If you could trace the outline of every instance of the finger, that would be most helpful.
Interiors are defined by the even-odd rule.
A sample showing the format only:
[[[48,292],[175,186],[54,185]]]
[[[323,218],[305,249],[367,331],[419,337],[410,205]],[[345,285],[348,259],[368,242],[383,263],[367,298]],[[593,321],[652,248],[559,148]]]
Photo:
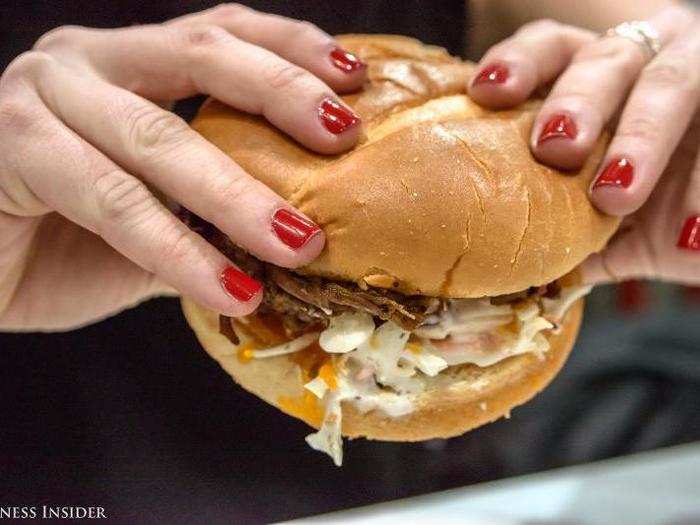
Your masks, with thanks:
[[[669,44],[643,71],[627,102],[616,131],[603,162],[601,170],[591,187],[591,201],[601,210],[612,215],[627,215],[637,210],[646,201],[662,174],[670,158],[686,131],[700,101],[700,22]]]
[[[602,252],[590,255],[580,267],[583,283],[594,285],[618,282],[631,279],[637,279],[658,278],[659,267],[654,254],[650,249],[650,245],[638,229],[630,229],[615,237],[611,243]]]
[[[49,107],[70,127],[116,162],[221,229],[238,245],[248,250],[258,257],[280,266],[297,267],[313,260],[320,253],[325,237],[319,227],[263,184],[251,177],[227,156],[190,128],[178,117],[127,91],[108,84],[98,79],[80,77],[59,64],[51,63],[36,77],[39,91]]]
[[[27,127],[23,133],[8,134],[0,147],[4,169],[17,176],[38,199],[70,220],[97,234],[116,250],[166,283],[211,309],[233,316],[247,315],[257,307],[262,297],[261,285],[238,270],[219,252],[179,221],[151,194],[143,183],[124,171],[54,118],[45,108],[37,111],[38,100],[30,102],[34,109],[25,113],[36,119],[36,124]],[[12,151],[22,151],[19,156]]]
[[[638,44],[628,39],[616,36],[597,39],[580,49],[565,72],[560,76],[539,112],[532,129],[531,149],[538,160],[553,166],[565,169],[578,169],[592,151],[603,128],[621,106],[642,69],[649,60],[648,53]],[[658,27],[661,44],[669,42],[677,33],[680,22],[668,23],[665,15],[653,26]]]
[[[595,39],[594,33],[550,20],[541,20],[525,25],[511,37],[491,48],[480,61],[476,72],[469,85],[469,94],[474,100],[483,105],[491,107],[510,107],[525,101],[537,87],[551,81],[566,67],[579,48]]]
[[[311,23],[259,12],[239,4],[223,4],[214,8],[198,13],[182,17],[169,22],[175,25],[212,25],[221,27],[237,37],[250,43],[264,48],[309,71],[324,81],[337,92],[353,91],[361,87],[366,78],[366,66],[359,58],[340,47],[332,37]]]
[[[172,295],[173,289],[156,279],[154,275],[135,264],[92,233],[55,213],[36,221],[38,229],[25,239],[33,244],[32,257],[23,262],[21,286],[15,288],[14,293],[8,294],[7,308],[0,307],[0,330],[42,331],[75,329],[88,323],[103,319],[155,296]],[[50,300],[45,299],[50,289]],[[81,300],[76,302],[76,296],[80,296]]]
[[[208,94],[242,111],[262,115],[274,125],[313,150],[327,154],[339,153],[353,146],[359,137],[360,119],[352,110],[339,100],[330,88],[314,75],[271,52],[233,36],[218,26],[161,25],[112,30],[83,30],[72,38],[88,57],[96,71],[108,81],[152,100],[183,98],[198,93]],[[54,48],[60,35],[38,43],[39,48]]]
[[[640,225],[617,235],[604,251],[590,256],[580,267],[583,281],[587,284],[597,285],[634,279],[658,279],[693,285],[700,284],[700,273],[698,269],[700,262],[700,200],[697,200],[693,203],[686,203],[681,214],[668,216],[667,224],[658,229],[648,225]],[[700,183],[696,185],[694,192],[696,197],[700,199]],[[644,232],[643,228],[653,228]]]
[[[642,211],[623,220],[623,225],[603,252],[591,256],[581,266],[584,281],[590,284],[614,282],[636,278],[653,278],[694,285],[700,284],[700,184],[700,159],[697,155],[697,138],[700,134],[700,120],[696,120],[685,139],[672,158],[670,166],[674,176],[661,179],[652,200],[648,201]]]
[[[690,135],[695,138],[695,144],[692,152],[685,152],[684,158],[689,158],[694,152],[695,156],[695,162],[686,187],[683,192],[683,199],[680,209],[679,219],[675,226],[677,235],[676,244],[681,260],[681,264],[685,265],[686,273],[692,276],[696,283],[700,282],[700,154],[698,154],[697,138],[700,137],[700,114],[697,114]],[[684,143],[678,150],[683,150]]]

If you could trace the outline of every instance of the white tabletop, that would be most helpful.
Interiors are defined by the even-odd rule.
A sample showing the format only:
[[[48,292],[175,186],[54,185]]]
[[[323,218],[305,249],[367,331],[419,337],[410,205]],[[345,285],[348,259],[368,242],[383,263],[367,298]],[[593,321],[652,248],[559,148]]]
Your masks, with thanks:
[[[382,524],[398,524],[405,525],[426,523],[480,525],[566,524],[587,525],[609,524],[624,525],[696,525],[700,524],[700,442],[601,462],[472,486],[288,522],[300,524],[330,523],[337,524],[361,523],[365,525]]]

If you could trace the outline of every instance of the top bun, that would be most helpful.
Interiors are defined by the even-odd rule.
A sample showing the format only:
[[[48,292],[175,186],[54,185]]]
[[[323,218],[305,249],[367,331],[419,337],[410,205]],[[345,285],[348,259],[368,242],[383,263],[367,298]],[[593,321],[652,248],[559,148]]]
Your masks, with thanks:
[[[342,98],[363,118],[364,138],[353,150],[339,156],[322,156],[309,151],[259,117],[242,113],[213,100],[207,101],[191,125],[249,172],[318,223],[326,233],[326,246],[318,259],[297,272],[357,283],[361,286],[389,287],[405,293],[460,298],[507,294],[550,282],[572,270],[592,253],[600,250],[616,229],[620,220],[598,213],[589,202],[587,188],[602,157],[606,140],[601,140],[581,171],[565,174],[537,163],[529,152],[528,137],[539,101],[531,101],[511,111],[490,111],[479,107],[463,93],[473,65],[450,56],[445,50],[403,37],[379,35],[347,35],[337,38],[340,44],[369,64],[369,81],[360,92]]]

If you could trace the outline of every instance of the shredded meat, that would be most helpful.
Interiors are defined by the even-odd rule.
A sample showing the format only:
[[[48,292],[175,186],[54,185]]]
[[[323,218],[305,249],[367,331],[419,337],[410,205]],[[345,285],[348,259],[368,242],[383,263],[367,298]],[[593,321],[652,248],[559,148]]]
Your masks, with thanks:
[[[241,342],[233,327],[232,318],[220,314],[219,319],[219,333],[227,338],[232,344],[237,345]]]
[[[379,289],[364,290],[354,283],[333,281],[314,276],[304,276],[259,260],[233,244],[226,235],[193,214],[183,210],[180,214],[181,219],[195,231],[204,237],[241,268],[264,285],[264,295],[261,312],[273,311],[283,315],[285,329],[292,334],[298,333],[311,323],[326,325],[332,316],[350,310],[360,310],[386,321],[390,320],[409,331],[420,325],[428,315],[438,310],[442,303],[441,299],[424,296],[407,296],[394,291]],[[228,328],[233,332],[233,324],[220,321],[221,327],[228,332],[223,334],[231,339]]]
[[[308,308],[303,311],[308,315],[326,317],[348,309],[364,311],[383,320],[390,320],[407,330],[413,330],[424,320],[427,315],[437,310],[440,303],[439,299],[421,296],[404,296],[397,293],[383,290],[363,290],[353,283],[341,283],[315,277],[304,277],[276,267],[270,267],[268,274],[272,282],[284,292],[300,300]],[[315,308],[312,313],[308,309],[309,304]]]
[[[179,214],[182,220],[206,239],[246,272],[264,285],[264,294],[260,313],[274,312],[282,315],[284,330],[291,336],[300,335],[309,325],[326,326],[331,317],[345,311],[360,310],[386,321],[392,321],[410,332],[423,323],[428,316],[444,306],[444,301],[438,298],[423,296],[407,296],[394,291],[381,289],[362,289],[354,283],[334,281],[318,277],[304,276],[259,260],[233,244],[228,237],[213,226],[185,210]],[[555,281],[547,285],[534,287],[522,291],[490,298],[491,303],[497,305],[513,303],[535,295],[556,299],[560,292],[560,284]],[[220,316],[220,332],[235,344],[239,344],[231,318]]]
[[[549,284],[537,287],[532,287],[526,290],[514,293],[492,297],[490,299],[491,304],[496,305],[500,305],[514,303],[532,296],[546,297],[547,298],[554,299],[559,297],[561,289],[561,285],[558,281],[554,281]]]

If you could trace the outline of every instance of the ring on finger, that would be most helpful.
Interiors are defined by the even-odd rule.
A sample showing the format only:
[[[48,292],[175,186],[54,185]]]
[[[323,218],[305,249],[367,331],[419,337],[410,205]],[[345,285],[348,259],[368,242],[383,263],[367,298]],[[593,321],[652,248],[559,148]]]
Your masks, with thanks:
[[[659,52],[661,48],[661,44],[659,32],[647,21],[636,21],[624,22],[607,30],[602,37],[618,37],[627,39],[637,44],[642,48],[649,59],[654,58]]]

